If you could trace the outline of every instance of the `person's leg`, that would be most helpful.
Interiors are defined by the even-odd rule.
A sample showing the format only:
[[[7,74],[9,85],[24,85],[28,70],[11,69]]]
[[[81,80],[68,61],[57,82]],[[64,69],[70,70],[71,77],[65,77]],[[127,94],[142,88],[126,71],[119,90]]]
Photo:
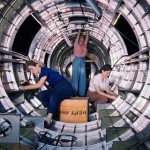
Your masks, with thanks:
[[[48,108],[48,115],[46,119],[47,123],[50,123],[51,119],[52,119],[53,115],[57,116],[58,104],[61,101],[66,98],[70,98],[73,94],[73,89],[71,85],[66,79],[62,79],[57,85],[56,87],[48,90],[43,91],[39,94],[39,98],[43,105]]]
[[[72,73],[71,84],[73,88],[75,97],[78,93],[78,86],[79,74],[79,70],[78,72],[79,68],[78,58],[74,58],[72,65]]]
[[[39,98],[42,103],[44,107],[48,108],[48,114],[46,120],[46,126],[49,125],[50,125],[53,115],[56,115],[57,113],[57,108],[59,101],[61,98],[60,96],[59,98],[59,92],[56,91],[58,90],[52,89],[43,91],[39,94]]]
[[[39,100],[40,100],[44,107],[48,108],[49,102],[49,98],[51,94],[52,89],[48,89],[50,90],[41,91],[38,96]]]
[[[53,91],[50,96],[49,99],[48,112],[49,113],[50,113],[54,115],[58,112],[56,111],[57,109],[57,105],[59,101],[59,97],[57,93],[57,91],[53,90]]]
[[[61,99],[68,98],[72,97],[73,95],[73,88],[69,81],[67,79],[63,78],[57,85],[55,88],[58,92],[61,97]]]
[[[85,65],[85,61],[83,57],[80,61],[80,68],[79,81],[79,96],[85,96],[86,84],[86,74]]]
[[[48,108],[49,106],[49,101],[51,94],[53,90],[54,89],[51,89],[43,91],[39,94],[39,98],[42,103],[44,107]],[[50,125],[53,115],[51,112],[50,114],[48,110],[48,114],[46,118],[46,126],[49,125]]]
[[[94,106],[96,108],[97,108],[97,104],[103,104],[108,102],[108,98],[104,96],[99,96],[99,98],[95,99]]]
[[[65,99],[70,98],[73,94],[73,90],[71,85],[66,79],[62,79],[53,90],[53,91],[50,96],[48,111],[50,113],[54,115],[57,115],[58,111],[58,106],[59,102]]]
[[[48,113],[46,120],[48,126],[49,124],[50,126],[53,116],[53,114],[52,113]]]
[[[97,92],[94,92],[88,91],[86,96],[89,97],[89,102],[90,102],[94,105],[95,111],[97,107],[97,104],[101,104],[106,103],[108,102],[108,98],[104,96],[97,94]]]
[[[86,94],[86,97],[89,97],[89,102],[91,103],[95,101],[92,101],[92,95],[91,94],[93,93],[88,90]]]
[[[95,97],[96,92],[92,92],[88,90],[86,96],[87,97],[89,97],[89,103],[93,104],[90,106],[93,111],[94,111],[95,113],[96,109],[94,105],[95,100],[94,95]]]

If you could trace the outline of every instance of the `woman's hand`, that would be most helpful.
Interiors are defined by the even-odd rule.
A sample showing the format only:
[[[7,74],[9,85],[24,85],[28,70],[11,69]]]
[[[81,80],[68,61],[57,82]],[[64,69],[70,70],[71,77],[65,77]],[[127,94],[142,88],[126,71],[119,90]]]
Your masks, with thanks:
[[[21,90],[25,90],[25,86],[19,86],[20,91]]]
[[[114,95],[115,96],[117,97],[118,96],[115,92]]]
[[[111,95],[111,99],[114,100],[117,98],[115,95]]]

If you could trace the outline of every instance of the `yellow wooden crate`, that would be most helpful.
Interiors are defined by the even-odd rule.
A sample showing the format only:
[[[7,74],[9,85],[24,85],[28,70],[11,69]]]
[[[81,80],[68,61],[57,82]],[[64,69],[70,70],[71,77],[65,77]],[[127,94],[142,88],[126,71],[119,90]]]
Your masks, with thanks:
[[[59,120],[63,122],[72,123],[83,123],[88,122],[88,97],[74,97],[70,99],[66,99],[61,102],[59,108]]]

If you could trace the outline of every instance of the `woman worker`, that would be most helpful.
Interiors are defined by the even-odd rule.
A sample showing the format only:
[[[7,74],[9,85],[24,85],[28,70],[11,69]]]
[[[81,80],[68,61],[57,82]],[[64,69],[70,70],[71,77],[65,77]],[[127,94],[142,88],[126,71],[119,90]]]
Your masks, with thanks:
[[[108,64],[104,64],[106,65],[102,66],[98,74],[96,75],[91,79],[87,93],[87,95],[85,96],[89,97],[89,102],[93,104],[94,109],[96,109],[96,105],[99,104],[106,103],[110,100],[115,100],[117,96],[117,94],[116,94],[110,90],[109,83],[109,76],[111,72],[112,69],[110,65]]]
[[[53,115],[57,115],[57,113],[58,103],[63,100],[69,98],[73,95],[73,90],[71,84],[61,75],[57,72],[52,70],[51,69],[46,67],[42,67],[37,63],[33,61],[28,61],[26,62],[26,66],[35,76],[39,75],[39,81],[35,84],[33,84],[25,86],[20,86],[19,89],[21,90],[38,89],[42,87],[45,82],[49,83],[49,84],[51,88],[40,92],[39,97],[43,105],[48,108],[48,114],[46,120],[47,125],[49,125],[53,116]]]

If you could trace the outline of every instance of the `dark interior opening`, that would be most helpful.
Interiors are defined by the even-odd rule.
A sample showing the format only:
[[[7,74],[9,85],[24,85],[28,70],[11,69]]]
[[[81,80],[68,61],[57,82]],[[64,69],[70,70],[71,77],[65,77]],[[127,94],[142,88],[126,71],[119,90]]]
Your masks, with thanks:
[[[41,27],[41,26],[30,14],[30,16],[26,18],[26,19],[22,24],[19,29],[16,35],[12,48],[13,51],[21,53],[21,52],[27,55],[28,55],[29,48],[34,37]]]
[[[45,55],[44,62],[44,63],[47,67],[47,63],[49,55],[47,52]]]
[[[118,20],[117,24],[115,25],[116,29],[120,32],[120,34],[122,37],[126,45],[127,49],[129,55],[131,55],[139,51],[139,48],[138,43],[136,37],[130,25],[125,18],[121,15],[119,19]]]

